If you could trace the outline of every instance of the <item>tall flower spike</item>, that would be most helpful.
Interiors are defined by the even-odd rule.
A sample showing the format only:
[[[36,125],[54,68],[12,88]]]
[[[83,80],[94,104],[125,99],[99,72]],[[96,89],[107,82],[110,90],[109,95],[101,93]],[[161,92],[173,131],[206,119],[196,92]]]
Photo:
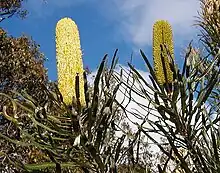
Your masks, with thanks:
[[[80,44],[79,33],[77,26],[74,21],[69,18],[64,18],[60,20],[59,20],[56,26],[56,52],[57,64],[58,82],[58,86],[60,91],[63,96],[63,99],[66,104],[71,104],[73,99],[71,98],[76,97],[75,88],[75,79],[78,73],[79,77],[79,84],[80,102],[81,106],[85,106],[84,86],[83,75],[84,69],[83,71],[82,53]]]
[[[162,20],[156,21],[153,27],[153,52],[154,64],[155,74],[159,84],[162,85],[166,84],[166,76],[168,84],[171,84],[173,80],[173,73],[170,67],[170,59],[165,48],[163,52],[161,52],[161,46],[165,45],[167,48],[172,58],[174,58],[173,43],[172,33],[172,29],[170,25],[167,21]],[[163,65],[161,57],[161,53],[163,55],[164,59],[164,65]],[[166,75],[165,73],[166,71]]]

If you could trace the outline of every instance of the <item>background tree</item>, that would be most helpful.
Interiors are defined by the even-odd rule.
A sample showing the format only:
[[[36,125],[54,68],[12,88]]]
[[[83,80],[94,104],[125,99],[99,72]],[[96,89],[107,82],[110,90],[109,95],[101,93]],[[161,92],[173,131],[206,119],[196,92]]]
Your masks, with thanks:
[[[25,36],[22,36],[18,38],[15,38],[11,36],[8,36],[6,32],[0,27],[0,67],[1,71],[0,78],[0,91],[8,94],[13,90],[20,92],[24,89],[28,94],[32,94],[33,98],[38,99],[36,100],[42,101],[43,99],[41,90],[41,86],[46,84],[48,81],[46,68],[45,70],[44,65],[45,58],[43,54],[39,50],[39,46],[31,39]],[[2,101],[0,105],[5,104]]]
[[[15,94],[12,92],[23,92],[31,94],[33,99],[37,100],[38,104],[42,104],[45,98],[45,94],[42,90],[42,87],[49,86],[47,75],[47,71],[44,67],[44,63],[45,59],[44,55],[39,51],[39,46],[31,39],[25,36],[23,36],[16,38],[10,36],[0,27],[0,83],[0,93],[4,93],[12,96]],[[19,130],[6,118],[3,115],[4,110],[4,106],[8,107],[7,113],[13,112],[13,107],[1,94],[0,99],[0,129],[2,133],[7,134],[12,138],[19,138],[20,134]],[[31,151],[31,149],[22,149],[5,141],[1,140],[0,143],[0,151],[8,153],[10,155],[14,155],[15,149],[21,153],[26,153],[27,151]],[[20,108],[17,109],[20,113],[25,111]],[[28,121],[23,120],[28,128]],[[0,165],[1,169],[0,170],[4,168],[4,166]],[[16,98],[21,100],[21,96]],[[25,157],[19,156],[21,157],[25,159]],[[29,157],[27,153],[27,158]],[[7,167],[6,170],[10,168]],[[1,155],[0,158],[1,161]]]
[[[1,0],[0,3],[0,22],[6,19],[11,17],[16,14],[23,18],[24,17],[27,15],[27,11],[23,9],[22,8],[22,3],[25,1],[23,0]]]

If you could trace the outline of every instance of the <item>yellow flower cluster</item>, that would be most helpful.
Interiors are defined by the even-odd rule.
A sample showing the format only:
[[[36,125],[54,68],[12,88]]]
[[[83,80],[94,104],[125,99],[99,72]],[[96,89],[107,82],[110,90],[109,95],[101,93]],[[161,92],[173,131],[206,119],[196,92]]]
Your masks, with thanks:
[[[167,76],[168,83],[172,83],[173,79],[173,71],[172,73],[169,63],[170,65],[170,59],[167,54],[165,47],[163,52],[161,52],[161,45],[165,44],[169,51],[170,54],[173,59],[174,57],[172,29],[170,25],[167,21],[161,20],[160,20],[156,22],[155,23],[153,27],[153,52],[154,64],[155,74],[157,78],[159,84],[162,85],[166,83],[164,71],[163,66],[163,64],[161,60],[161,53],[163,54],[164,58],[165,65],[165,69]]]
[[[79,33],[77,26],[74,21],[69,18],[64,18],[60,20],[59,20],[56,26],[56,49],[57,67],[58,81],[58,85],[59,89],[63,96],[64,101],[67,105],[72,103],[72,98],[76,96],[75,89],[75,80],[77,73],[79,76],[80,98],[80,102],[83,107],[85,104],[84,86],[83,75],[84,69],[83,71],[82,53],[80,44]]]

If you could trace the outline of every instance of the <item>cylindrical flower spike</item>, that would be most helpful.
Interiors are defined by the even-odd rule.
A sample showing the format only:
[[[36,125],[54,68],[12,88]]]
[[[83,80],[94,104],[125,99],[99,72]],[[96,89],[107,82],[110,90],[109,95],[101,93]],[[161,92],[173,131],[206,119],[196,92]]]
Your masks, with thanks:
[[[173,73],[170,67],[170,61],[171,63],[170,57],[169,57],[165,48],[163,49],[165,50],[161,51],[161,46],[165,45],[167,47],[168,51],[172,58],[174,58],[173,43],[172,29],[170,25],[167,21],[161,20],[160,20],[156,22],[155,23],[153,27],[153,52],[154,64],[155,74],[159,84],[162,85],[166,84],[166,77],[167,79],[168,84],[171,84],[173,80]],[[162,63],[161,54],[163,55],[164,59],[164,64]],[[165,66],[165,70],[164,68]],[[165,73],[166,71],[166,75]]]
[[[79,84],[80,102],[81,106],[85,106],[84,84],[83,78],[83,74],[84,70],[83,71],[82,53],[80,43],[79,32],[77,26],[74,21],[69,18],[64,18],[60,20],[59,20],[56,26],[56,50],[57,66],[58,82],[58,86],[60,91],[63,96],[63,99],[66,104],[71,104],[73,99],[71,98],[76,97],[75,88],[75,79],[78,73],[79,77]]]

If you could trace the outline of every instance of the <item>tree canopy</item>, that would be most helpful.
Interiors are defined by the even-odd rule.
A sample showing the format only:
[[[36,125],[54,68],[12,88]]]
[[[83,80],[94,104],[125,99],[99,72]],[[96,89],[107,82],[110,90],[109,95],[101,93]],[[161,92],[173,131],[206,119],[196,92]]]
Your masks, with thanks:
[[[10,36],[0,27],[0,67],[1,71],[0,76],[0,92],[9,93],[13,90],[20,92],[24,90],[28,93],[33,95],[33,97],[40,101],[42,95],[41,86],[46,84],[48,80],[47,76],[47,72],[44,67],[44,63],[45,59],[43,54],[39,50],[39,46],[31,39],[25,36],[22,36],[17,38]]]

